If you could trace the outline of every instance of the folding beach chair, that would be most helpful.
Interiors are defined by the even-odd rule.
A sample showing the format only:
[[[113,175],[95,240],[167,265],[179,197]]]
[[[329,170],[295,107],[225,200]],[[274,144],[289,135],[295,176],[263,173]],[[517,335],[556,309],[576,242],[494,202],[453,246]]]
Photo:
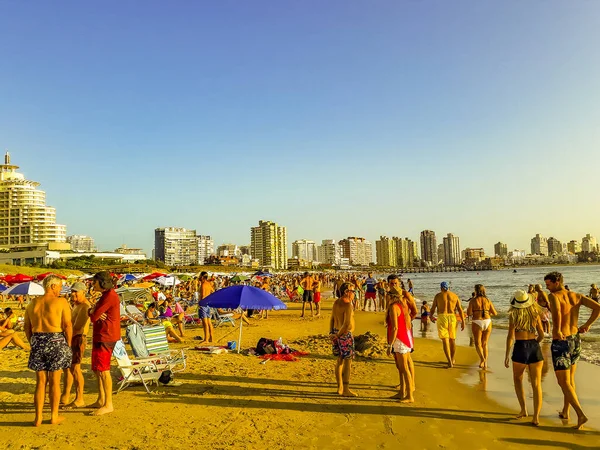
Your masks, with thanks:
[[[233,318],[233,313],[221,314],[220,314],[216,308],[211,308],[211,317],[214,322],[215,322],[214,327],[217,327],[222,324],[229,323],[231,323],[235,328],[235,322]]]
[[[183,349],[171,351],[164,328],[161,324],[156,326],[147,326],[141,327],[143,333],[145,346],[148,353],[148,358],[152,358],[162,366],[167,366],[172,372],[180,372],[186,369],[186,356]]]
[[[135,321],[142,323],[146,322],[145,321],[145,317],[143,313],[134,305],[132,304],[128,304],[130,305],[126,305],[125,310],[128,316]]]
[[[169,368],[159,366],[152,359],[134,360],[132,362],[127,354],[123,341],[119,340],[116,344],[113,351],[113,356],[117,361],[119,369],[123,378],[118,383],[118,393],[132,384],[143,384],[147,392],[150,393],[148,386],[154,383],[158,385],[158,381],[165,370]]]

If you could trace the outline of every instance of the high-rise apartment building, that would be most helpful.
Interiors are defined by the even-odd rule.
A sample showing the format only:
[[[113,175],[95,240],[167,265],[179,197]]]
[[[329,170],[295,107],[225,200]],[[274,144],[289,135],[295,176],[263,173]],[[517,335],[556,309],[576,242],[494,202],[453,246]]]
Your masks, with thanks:
[[[494,250],[495,256],[499,257],[504,258],[508,256],[507,244],[501,243],[503,242],[499,242],[494,245]]]
[[[197,241],[198,247],[197,264],[201,265],[205,264],[206,260],[212,255],[214,254],[214,240],[209,236],[201,235],[197,235]]]
[[[587,253],[596,252],[597,250],[597,239],[589,234],[586,234],[586,236],[582,238],[581,249],[584,252],[589,252]]]
[[[438,261],[438,249],[436,237],[435,232],[430,230],[425,230],[420,233],[421,255],[421,259],[427,263],[431,265],[437,265]]]
[[[407,238],[403,238],[393,237],[392,240],[394,241],[397,261],[397,266],[403,268],[413,267],[415,258],[414,248],[416,247],[414,242]]]
[[[318,256],[316,243],[314,241],[302,239],[303,240],[297,240],[292,243],[292,258],[298,258],[299,260],[303,260],[313,262],[318,260]]]
[[[361,237],[349,237],[339,241],[339,246],[340,244],[342,258],[348,258],[350,265],[367,266],[372,263],[372,243]]]
[[[582,251],[581,245],[582,244],[575,240],[571,240],[568,244],[567,242],[567,248],[568,252],[572,254],[576,254]]]
[[[561,255],[563,252],[562,247],[562,243],[557,239],[553,237],[549,237],[547,241],[548,251],[548,255],[552,256],[553,255]]]
[[[23,174],[17,172],[18,166],[11,165],[9,152],[5,156],[4,164],[0,165],[0,247],[4,249],[40,243],[61,242],[66,243],[66,226],[56,224],[56,208],[46,206],[46,193],[38,189],[39,183],[25,179]]]
[[[341,261],[341,253],[340,248],[336,241],[332,239],[326,239],[317,247],[318,257],[318,261],[323,264],[340,265]]]
[[[184,228],[174,227],[155,228],[155,239],[154,254],[156,260],[161,261],[170,266],[181,266],[196,265],[198,261],[198,240],[196,234],[196,230],[188,230]]]
[[[535,234],[537,235],[531,239],[531,255],[537,255],[548,256],[548,244],[547,239],[539,234]]]
[[[397,247],[395,241],[399,238],[393,238],[391,239],[386,236],[380,236],[380,239],[376,241],[376,259],[377,265],[387,267],[397,267],[398,265]]]
[[[259,263],[262,267],[266,267],[274,269],[287,269],[287,232],[286,227],[280,226],[277,223],[269,221],[259,221],[259,226],[251,228],[251,254],[253,258],[258,259]]]
[[[81,235],[72,235],[66,237],[66,242],[71,244],[71,248],[73,251],[84,252],[95,252],[96,248],[94,240],[92,237]]]
[[[444,262],[445,266],[457,266],[461,264],[461,254],[460,250],[459,237],[452,234],[453,233],[449,233],[443,238],[444,258]]]

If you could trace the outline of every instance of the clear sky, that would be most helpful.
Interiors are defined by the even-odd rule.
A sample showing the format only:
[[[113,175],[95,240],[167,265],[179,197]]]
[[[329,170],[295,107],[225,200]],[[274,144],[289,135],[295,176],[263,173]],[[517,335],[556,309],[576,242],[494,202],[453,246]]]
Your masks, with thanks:
[[[569,242],[590,233],[600,238],[598,171],[600,160],[600,2],[593,0],[567,1],[417,1],[176,1],[30,2],[7,0],[0,2],[0,149],[7,148],[27,178],[39,181],[69,234],[90,234],[101,249],[112,249],[123,243],[151,252],[156,226],[183,226],[214,237],[216,243],[249,244],[251,227],[264,218],[288,227],[288,241],[363,236],[374,242],[381,235],[417,238],[422,229],[433,229],[440,238],[450,231],[461,238],[461,247],[484,247],[489,254],[499,239],[512,248],[527,249],[535,232]]]

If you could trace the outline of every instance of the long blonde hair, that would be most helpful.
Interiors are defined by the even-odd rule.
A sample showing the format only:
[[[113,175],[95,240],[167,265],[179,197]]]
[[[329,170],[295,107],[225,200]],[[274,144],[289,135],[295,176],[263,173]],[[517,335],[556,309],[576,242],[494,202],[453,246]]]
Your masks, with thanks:
[[[516,308],[511,306],[508,313],[516,330],[534,331],[536,328],[537,321],[542,311],[541,307],[537,303],[533,303],[528,308]]]

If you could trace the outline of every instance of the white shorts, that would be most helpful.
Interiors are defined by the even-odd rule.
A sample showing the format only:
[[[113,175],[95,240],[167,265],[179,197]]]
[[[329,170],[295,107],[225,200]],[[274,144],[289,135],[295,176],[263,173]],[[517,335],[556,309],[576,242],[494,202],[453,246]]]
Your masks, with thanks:
[[[412,348],[407,346],[402,342],[398,339],[396,339],[393,344],[392,348],[392,352],[394,353],[405,354],[410,353],[412,352]]]

